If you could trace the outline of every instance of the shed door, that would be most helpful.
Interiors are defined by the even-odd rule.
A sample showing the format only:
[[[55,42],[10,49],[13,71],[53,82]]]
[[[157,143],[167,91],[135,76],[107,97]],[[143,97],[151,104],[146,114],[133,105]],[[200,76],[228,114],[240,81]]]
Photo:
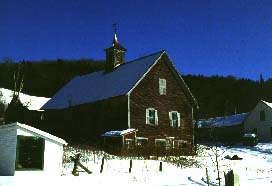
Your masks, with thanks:
[[[17,136],[17,143],[16,162],[16,170],[38,169],[42,170],[43,169],[44,151],[44,139],[39,137],[27,136]]]

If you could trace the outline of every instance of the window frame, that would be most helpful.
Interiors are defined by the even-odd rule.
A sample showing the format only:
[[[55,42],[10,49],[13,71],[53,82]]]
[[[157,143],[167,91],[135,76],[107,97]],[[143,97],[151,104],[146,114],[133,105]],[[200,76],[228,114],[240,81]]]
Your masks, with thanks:
[[[158,126],[158,113],[156,109],[154,108],[147,108],[146,111],[146,123],[147,125]],[[150,120],[151,117],[149,115],[149,111],[154,111],[154,123],[151,123]]]
[[[135,140],[135,146],[142,147],[147,146],[149,142],[149,139],[146,137],[136,137]]]
[[[169,116],[170,126],[173,128],[180,128],[181,124],[181,120],[180,113],[177,111],[171,111],[169,112]],[[174,126],[174,122],[172,122],[176,120],[173,120],[173,115],[171,114],[176,113],[177,115],[177,126]]]
[[[160,78],[159,79],[159,94],[162,95],[166,95],[167,93],[167,83],[166,79]]]

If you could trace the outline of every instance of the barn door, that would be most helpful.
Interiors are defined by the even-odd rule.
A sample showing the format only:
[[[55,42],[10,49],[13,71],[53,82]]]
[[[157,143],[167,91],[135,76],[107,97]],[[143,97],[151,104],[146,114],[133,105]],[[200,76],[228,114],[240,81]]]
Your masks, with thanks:
[[[44,139],[38,137],[28,136],[17,136],[17,141],[16,160],[16,170],[24,170],[33,169],[33,170],[37,169],[41,170],[43,169],[44,157]]]

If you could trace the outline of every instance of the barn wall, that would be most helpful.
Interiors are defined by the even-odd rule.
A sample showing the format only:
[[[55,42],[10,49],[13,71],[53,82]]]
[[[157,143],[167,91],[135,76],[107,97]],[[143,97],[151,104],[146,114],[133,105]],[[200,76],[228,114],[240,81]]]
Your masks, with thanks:
[[[16,151],[17,137],[16,132],[16,128],[9,127],[7,128],[0,128],[0,176],[10,176],[14,175],[15,171]]]
[[[259,102],[256,106],[250,113],[248,117],[246,118],[244,126],[244,132],[247,133],[253,133],[253,129],[256,128],[257,130],[257,135],[260,142],[265,142],[272,141],[271,131],[272,123],[272,109],[262,102]],[[265,121],[260,121],[260,111],[261,111],[264,110],[265,112],[265,117],[266,115]]]
[[[45,119],[40,127],[44,130],[61,137],[72,142],[79,143],[92,141],[93,142],[97,142],[101,140],[100,135],[107,131],[128,129],[127,114],[127,96],[119,96],[113,98],[88,104],[81,105],[76,107],[72,107],[68,109],[47,111],[45,112],[44,117]]]
[[[178,139],[186,140],[192,144],[193,142],[193,135],[192,112],[192,107],[189,102],[189,101],[185,95],[184,91],[178,83],[177,79],[174,76],[166,63],[163,58],[151,69],[151,70],[132,92],[130,96],[130,122],[131,128],[135,128],[138,129],[137,136],[148,137],[151,142],[156,138],[164,138],[168,136]],[[146,124],[146,108],[155,108],[158,113],[158,126],[152,126]],[[178,128],[173,128],[170,126],[169,113],[171,111],[178,111],[181,115],[181,126]],[[166,95],[159,95],[159,78],[166,79],[167,83],[167,91]]]

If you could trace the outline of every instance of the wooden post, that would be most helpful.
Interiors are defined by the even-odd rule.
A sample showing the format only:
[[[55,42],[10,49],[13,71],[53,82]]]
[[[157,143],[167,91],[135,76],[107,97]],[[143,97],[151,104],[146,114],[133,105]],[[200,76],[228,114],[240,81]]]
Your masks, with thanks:
[[[103,171],[104,162],[104,158],[103,156],[102,160],[100,173],[104,172]]]
[[[70,159],[75,162],[73,171],[71,172],[76,176],[80,175],[79,174],[78,169],[77,171],[79,165],[84,171],[85,171],[89,174],[93,173],[90,171],[90,170],[80,163],[80,154],[79,154],[75,157],[77,158],[75,158],[71,156]]]
[[[75,157],[73,161],[74,161],[74,167],[72,173],[74,176],[79,176],[78,167],[79,162],[80,158],[80,153],[76,155],[76,159]]]
[[[162,172],[162,162],[160,162],[159,171]]]
[[[208,173],[208,169],[206,167],[206,177],[208,186],[210,186],[210,181]]]
[[[132,160],[130,160],[130,162],[129,173],[131,173],[132,167]]]
[[[239,183],[239,175],[232,170],[230,171],[226,174],[225,175],[225,186],[237,186],[241,185]]]

